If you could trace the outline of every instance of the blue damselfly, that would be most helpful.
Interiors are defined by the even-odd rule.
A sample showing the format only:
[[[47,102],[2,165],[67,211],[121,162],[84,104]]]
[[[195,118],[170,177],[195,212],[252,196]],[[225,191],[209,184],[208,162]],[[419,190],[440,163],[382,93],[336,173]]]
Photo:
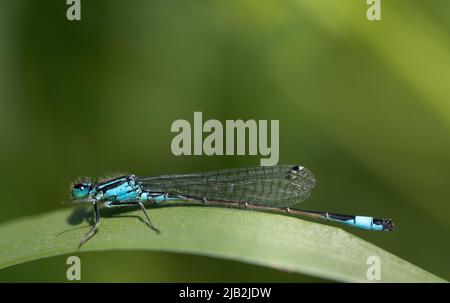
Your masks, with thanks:
[[[151,177],[141,177],[130,174],[96,182],[86,180],[76,184],[72,188],[72,203],[93,203],[95,222],[91,229],[81,241],[79,247],[91,238],[97,232],[100,221],[99,202],[108,207],[120,207],[134,205],[139,206],[143,212],[148,226],[159,233],[157,228],[153,226],[144,204],[159,204],[171,200],[196,201],[208,205],[242,208],[253,210],[280,212],[322,219],[341,223],[363,229],[378,231],[393,231],[394,225],[391,219],[368,217],[298,209],[291,206],[308,198],[316,182],[312,173],[304,167],[297,165],[277,165],[279,166],[230,169],[200,173],[162,175]]]

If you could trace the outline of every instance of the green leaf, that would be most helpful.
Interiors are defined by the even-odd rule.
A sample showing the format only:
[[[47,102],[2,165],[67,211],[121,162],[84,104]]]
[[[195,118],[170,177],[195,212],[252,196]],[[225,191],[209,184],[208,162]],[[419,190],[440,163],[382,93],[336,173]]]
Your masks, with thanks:
[[[153,222],[162,232],[157,234],[149,229],[141,220],[141,212],[137,210],[121,210],[101,209],[102,218],[99,232],[81,248],[80,252],[114,250],[149,250],[196,254],[240,261],[340,281],[367,282],[366,273],[369,267],[366,262],[369,256],[377,256],[381,260],[381,282],[444,282],[446,281],[339,228],[319,223],[314,223],[283,215],[215,207],[178,206],[149,209]],[[77,245],[89,228],[88,222],[92,216],[91,211],[84,208],[60,210],[37,216],[21,219],[0,225],[0,268],[51,256],[76,253]]]

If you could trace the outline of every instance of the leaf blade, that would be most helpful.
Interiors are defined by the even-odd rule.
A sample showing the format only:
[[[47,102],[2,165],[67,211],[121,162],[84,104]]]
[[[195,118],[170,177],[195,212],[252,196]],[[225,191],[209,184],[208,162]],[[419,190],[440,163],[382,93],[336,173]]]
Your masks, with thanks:
[[[136,210],[117,213],[102,209],[102,217],[100,229],[96,236],[82,247],[81,251],[129,250],[148,250],[195,254],[234,260],[252,264],[281,269],[344,282],[369,282],[366,277],[367,265],[367,258],[372,255],[379,256],[381,261],[381,282],[444,282],[446,281],[339,228],[281,215],[233,209],[209,207],[177,206],[179,207],[160,207],[149,210],[155,225],[163,231],[159,235],[151,231],[140,220],[140,211]],[[64,209],[32,217],[21,219],[0,225],[0,269],[17,264],[42,258],[65,254],[75,253],[78,242],[89,228],[88,222],[80,223],[93,215],[89,212],[85,213],[70,209]]]

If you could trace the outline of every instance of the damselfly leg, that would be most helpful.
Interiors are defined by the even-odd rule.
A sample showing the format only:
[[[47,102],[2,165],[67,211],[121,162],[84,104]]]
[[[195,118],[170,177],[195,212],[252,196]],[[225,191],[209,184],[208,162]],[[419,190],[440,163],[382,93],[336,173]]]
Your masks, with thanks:
[[[112,203],[105,203],[105,206],[109,208],[117,208],[134,206],[139,205],[145,216],[145,220],[143,219],[142,219],[146,224],[149,228],[158,233],[160,233],[160,230],[153,225],[148,214],[142,201],[138,201],[140,202],[131,202],[118,204]]]
[[[97,202],[94,202],[93,206],[94,208],[94,224],[91,229],[80,242],[77,249],[78,251],[81,247],[81,246],[94,236],[98,230],[98,229],[100,222],[100,217],[99,210]]]
[[[160,232],[160,230],[153,225],[147,212],[145,208],[145,207],[142,202],[140,202],[138,203],[146,218],[146,222],[149,227],[153,230],[159,234]]]

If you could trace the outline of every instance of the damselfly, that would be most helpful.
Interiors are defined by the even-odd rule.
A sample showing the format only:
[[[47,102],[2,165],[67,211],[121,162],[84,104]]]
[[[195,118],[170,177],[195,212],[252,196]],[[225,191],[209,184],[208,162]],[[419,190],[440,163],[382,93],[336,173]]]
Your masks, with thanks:
[[[379,231],[393,231],[394,225],[391,219],[377,218],[298,209],[291,206],[308,198],[316,182],[312,173],[306,168],[296,165],[277,165],[279,166],[230,169],[200,173],[163,175],[151,177],[140,177],[133,175],[126,175],[97,182],[85,181],[75,184],[72,189],[72,203],[93,203],[95,223],[80,243],[79,248],[97,232],[100,223],[99,202],[108,207],[139,206],[144,214],[148,226],[159,233],[157,228],[153,226],[144,204],[159,204],[171,200],[180,200],[195,201],[209,205],[243,208],[253,210],[272,211],[323,219],[330,221],[337,222],[363,229]]]

